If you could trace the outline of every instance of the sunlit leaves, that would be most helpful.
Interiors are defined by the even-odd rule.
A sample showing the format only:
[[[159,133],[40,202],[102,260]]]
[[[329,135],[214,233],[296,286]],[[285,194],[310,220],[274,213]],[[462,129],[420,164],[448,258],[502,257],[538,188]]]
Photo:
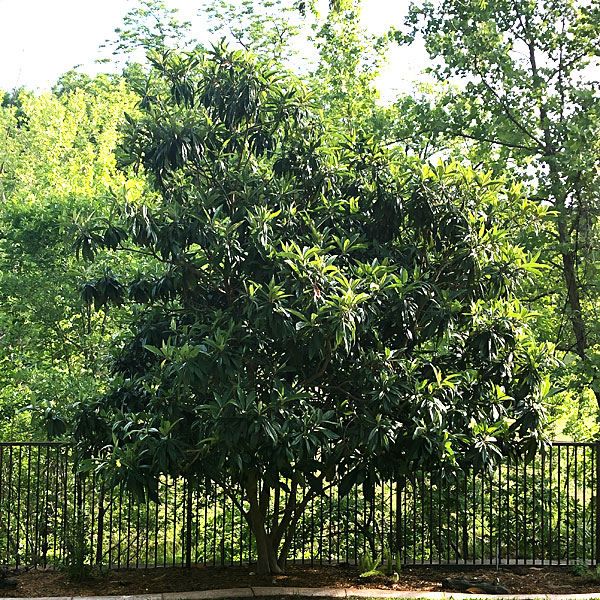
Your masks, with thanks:
[[[311,106],[300,83],[264,67],[251,56],[219,46],[204,55],[167,55],[155,63],[155,92],[160,101],[144,109],[138,120],[128,119],[123,162],[145,170],[158,198],[128,203],[110,219],[90,219],[81,223],[78,246],[101,265],[108,251],[141,257],[140,268],[129,277],[108,272],[84,284],[84,298],[98,309],[131,300],[136,308],[132,328],[116,353],[114,385],[101,402],[104,422],[130,420],[128,431],[140,430],[145,451],[131,468],[157,476],[161,472],[182,473],[191,480],[228,478],[245,486],[258,472],[272,486],[287,486],[294,476],[321,494],[325,478],[367,482],[409,470],[414,465],[449,471],[476,459],[484,466],[502,453],[538,442],[541,425],[538,388],[548,349],[533,348],[527,324],[530,315],[518,311],[512,296],[519,283],[538,269],[535,258],[510,242],[498,219],[488,219],[509,197],[519,200],[519,190],[490,175],[455,165],[421,166],[381,147],[374,137],[351,132],[339,146],[328,145],[330,124]],[[497,429],[495,436],[472,434],[471,419]],[[94,435],[83,423],[76,431],[84,447]],[[129,434],[118,428],[114,445],[130,445]],[[179,441],[152,462],[167,438]],[[183,79],[192,87],[173,92],[172,81]],[[142,405],[146,414],[143,422],[136,416]],[[167,434],[161,433],[161,423],[171,423]],[[253,136],[259,130],[266,136],[260,143]]]
[[[0,151],[1,239],[0,244],[0,321],[3,334],[0,352],[3,376],[0,409],[13,438],[46,437],[44,421],[47,410],[55,415],[50,419],[52,434],[64,434],[65,404],[79,401],[104,386],[106,379],[102,364],[106,351],[104,343],[114,331],[113,326],[120,314],[113,308],[120,303],[120,290],[108,284],[97,286],[104,274],[102,269],[87,272],[78,259],[91,260],[107,248],[115,248],[123,237],[122,232],[108,221],[112,196],[111,187],[118,189],[124,180],[116,171],[113,151],[118,139],[123,109],[133,110],[134,98],[117,77],[101,76],[93,78],[69,71],[60,79],[53,93],[38,95],[30,93],[16,94],[11,102],[0,108],[0,126],[2,141]],[[30,426],[31,411],[15,412],[30,403],[39,418]],[[85,278],[94,284],[87,288],[83,303],[80,293]],[[96,315],[87,305],[112,309]]]
[[[506,1],[474,3],[449,0],[438,3],[426,2],[411,4],[405,30],[390,33],[399,43],[410,43],[421,35],[433,63],[429,70],[440,85],[421,88],[421,98],[404,98],[397,104],[401,114],[398,125],[398,138],[412,150],[439,151],[490,166],[496,173],[507,169],[515,180],[522,179],[528,199],[511,218],[510,213],[517,204],[513,197],[502,216],[516,227],[501,226],[510,241],[540,254],[540,261],[550,266],[524,294],[544,315],[537,334],[543,339],[555,340],[567,362],[593,363],[599,332],[596,324],[598,276],[593,256],[598,245],[598,134],[600,123],[600,101],[598,90],[600,12],[595,3],[560,0],[550,2]],[[522,270],[533,275],[541,269],[518,256],[519,250],[504,248],[495,259],[506,266],[490,280],[497,289],[510,289],[510,267],[519,261]],[[598,387],[594,378],[580,378],[581,397]],[[410,139],[411,127],[424,132],[426,141]],[[576,366],[567,377],[570,386],[575,384],[574,374],[583,372]],[[524,208],[531,217],[525,221],[519,221]]]

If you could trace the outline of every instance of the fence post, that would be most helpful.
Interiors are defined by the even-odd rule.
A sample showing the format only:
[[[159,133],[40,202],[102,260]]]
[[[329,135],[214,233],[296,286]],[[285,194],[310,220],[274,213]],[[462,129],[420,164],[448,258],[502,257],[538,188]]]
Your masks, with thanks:
[[[103,476],[101,482],[101,486],[98,501],[97,529],[96,552],[95,564],[102,567],[103,557],[104,529],[104,518],[106,509],[105,504],[105,484]]]
[[[404,485],[405,477],[401,475],[396,481],[396,525],[395,538],[396,551],[401,558],[403,554],[402,539],[402,520],[401,497],[402,488]]]
[[[185,503],[186,507],[186,514],[185,518],[186,526],[186,530],[185,543],[186,547],[185,564],[186,568],[191,568],[192,540],[192,488],[189,479],[187,482],[186,499]]]
[[[595,482],[594,480],[595,487],[594,491],[595,499],[595,560],[596,566],[600,565],[600,486],[600,440],[597,440],[595,444]]]

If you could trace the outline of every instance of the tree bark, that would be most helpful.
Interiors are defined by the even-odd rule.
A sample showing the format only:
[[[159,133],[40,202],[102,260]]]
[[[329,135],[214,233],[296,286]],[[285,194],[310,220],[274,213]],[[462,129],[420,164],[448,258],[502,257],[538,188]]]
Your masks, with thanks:
[[[258,556],[257,569],[258,574],[279,574],[284,572],[288,555],[299,520],[311,499],[316,495],[312,488],[308,488],[301,501],[298,500],[297,493],[299,485],[299,479],[296,474],[292,475],[290,490],[282,511],[279,506],[279,491],[275,490],[276,504],[269,523],[267,517],[271,488],[265,484],[261,486],[255,473],[247,478],[244,486],[250,508],[244,515],[256,539]]]
[[[561,213],[557,222],[558,236],[563,269],[562,268],[567,294],[567,303],[569,307],[569,319],[575,340],[575,352],[583,362],[588,361],[587,349],[588,345],[586,324],[583,315],[575,258],[575,254],[568,230],[566,218],[563,211],[567,210],[563,198],[555,204]],[[598,386],[598,378],[592,375],[591,387],[600,410],[600,386]],[[554,184],[553,187],[560,186],[560,181],[554,163],[549,161],[550,174]]]
[[[563,264],[563,273],[567,290],[568,302],[570,309],[570,319],[573,331],[575,337],[576,351],[580,358],[585,359],[586,357],[587,340],[585,328],[585,324],[582,317],[582,312],[573,251],[570,247],[570,240],[567,233],[566,224],[562,218],[558,223],[559,242],[562,248],[570,248],[561,250],[561,256]]]
[[[278,574],[283,572],[278,563],[277,556],[278,545],[273,535],[269,535],[266,530],[266,509],[264,499],[264,493],[260,499],[258,480],[255,474],[248,478],[246,485],[246,490],[250,507],[247,513],[247,519],[256,540],[258,557],[257,568],[257,574]],[[261,498],[264,502],[259,502]]]

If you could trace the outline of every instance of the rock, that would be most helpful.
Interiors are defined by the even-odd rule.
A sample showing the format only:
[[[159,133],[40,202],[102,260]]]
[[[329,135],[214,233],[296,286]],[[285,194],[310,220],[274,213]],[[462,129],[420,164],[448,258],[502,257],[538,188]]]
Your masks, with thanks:
[[[18,583],[19,582],[15,579],[9,578],[0,578],[0,589],[13,589],[17,587]]]
[[[496,582],[492,582],[474,579],[458,578],[447,578],[442,581],[442,589],[446,590],[473,593],[498,594],[510,594],[509,590],[500,584],[498,580]]]

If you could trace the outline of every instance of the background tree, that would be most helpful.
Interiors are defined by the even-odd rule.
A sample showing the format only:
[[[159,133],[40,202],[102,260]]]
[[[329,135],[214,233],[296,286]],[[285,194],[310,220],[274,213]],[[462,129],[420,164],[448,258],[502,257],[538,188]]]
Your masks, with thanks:
[[[111,186],[118,191],[125,182],[115,169],[114,148],[119,135],[117,127],[127,106],[133,107],[132,96],[118,78],[99,77],[95,79],[71,73],[58,82],[55,93],[38,96],[25,92],[10,96],[0,111],[0,193],[2,200],[0,213],[0,407],[3,416],[0,437],[16,439],[46,438],[45,430],[31,427],[31,413],[19,412],[29,404],[44,412],[48,404],[62,404],[95,392],[102,384],[101,357],[105,350],[103,340],[113,333],[111,316],[93,314],[81,300],[81,286],[92,274],[78,263],[73,255],[72,240],[65,233],[78,213],[107,216],[110,210]]]
[[[533,0],[502,0],[468,3],[451,0],[436,3],[413,4],[407,19],[408,35],[396,31],[396,40],[408,44],[421,34],[433,63],[429,71],[445,87],[419,101],[403,100],[401,108],[411,107],[413,128],[425,135],[435,151],[459,152],[474,162],[493,166],[498,171],[509,169],[513,177],[524,179],[529,197],[548,209],[544,226],[534,236],[530,230],[519,240],[529,248],[541,248],[543,261],[552,266],[549,276],[538,282],[523,296],[528,305],[542,312],[536,328],[540,337],[555,341],[571,371],[570,381],[582,399],[586,389],[591,390],[600,406],[600,331],[598,327],[599,292],[596,259],[598,248],[600,98],[598,94],[597,72],[600,43],[600,9],[596,3],[562,0],[541,3]],[[410,130],[402,135],[410,138]]]
[[[105,277],[100,304],[130,302],[133,321],[114,358],[113,377],[107,393],[73,407],[71,426],[87,468],[107,469],[139,496],[155,496],[161,473],[184,477],[192,485],[210,479],[225,488],[248,522],[257,541],[259,573],[282,571],[295,528],[308,502],[335,482],[343,495],[358,481],[369,495],[377,481],[425,467],[446,477],[467,464],[482,469],[506,454],[530,454],[540,446],[543,423],[542,396],[546,389],[541,372],[549,349],[532,341],[527,314],[513,299],[514,287],[537,269],[522,249],[509,243],[492,215],[517,199],[518,189],[456,165],[435,169],[410,163],[366,138],[355,136],[336,146],[328,145],[327,126],[300,83],[246,54],[219,47],[207,54],[180,55],[169,52],[153,55],[153,84],[140,102],[141,118],[129,117],[120,159],[122,167],[145,172],[155,192],[122,207],[122,221],[93,223],[81,229],[75,243],[88,259],[109,249],[138,258],[139,273],[129,278]],[[271,491],[286,495],[282,513],[268,513]],[[95,302],[99,287],[96,280],[85,288],[88,299]]]
[[[295,38],[301,34],[303,27],[302,14],[306,15],[302,1],[267,0],[263,2],[255,2],[251,0],[244,0],[240,3],[232,3],[225,0],[214,0],[203,7],[199,14],[209,17],[210,33],[233,42],[267,60],[275,60],[283,64],[297,55],[297,49],[293,47]]]
[[[278,62],[280,69],[292,72],[306,81],[329,123],[327,134],[332,138],[342,138],[355,132],[388,142],[395,133],[395,110],[382,106],[375,82],[385,58],[389,40],[387,35],[376,36],[368,33],[361,25],[361,0],[347,0],[329,3],[329,11],[319,12],[316,2],[302,2],[289,0],[231,3],[224,0],[215,0],[203,8],[212,23],[211,33],[224,36],[228,42],[254,53],[258,60]]]
[[[320,55],[315,68],[311,73],[311,85],[320,97],[320,101],[326,114],[332,125],[337,123],[342,137],[350,131],[361,131],[368,137],[373,136],[381,139],[385,137],[391,123],[387,109],[381,105],[379,92],[374,84],[384,60],[388,42],[387,37],[368,34],[360,24],[361,6],[360,0],[347,0],[334,7],[324,19],[317,14],[317,20],[313,27],[314,33],[314,44]]]
[[[129,56],[135,53],[153,51],[163,51],[167,48],[182,48],[195,42],[190,36],[191,21],[180,21],[177,17],[178,10],[170,8],[161,0],[137,0],[134,6],[123,16],[123,25],[115,30],[117,36],[115,40],[107,40],[103,47],[112,47],[113,59],[122,55]],[[105,58],[103,62],[111,60]]]

